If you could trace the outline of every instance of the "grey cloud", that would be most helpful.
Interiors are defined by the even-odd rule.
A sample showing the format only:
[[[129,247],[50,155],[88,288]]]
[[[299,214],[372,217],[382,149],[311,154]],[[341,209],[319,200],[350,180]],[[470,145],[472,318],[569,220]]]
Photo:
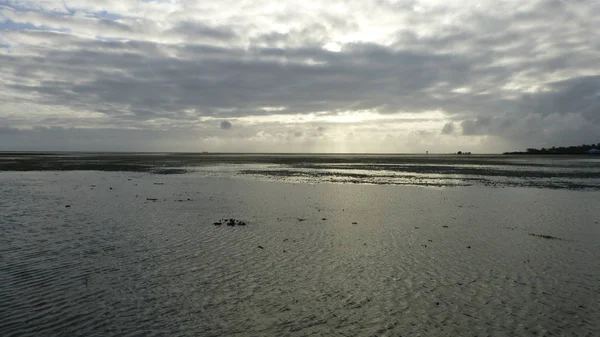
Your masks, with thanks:
[[[401,110],[421,111],[438,107],[445,103],[420,92],[444,80],[460,83],[469,68],[467,60],[451,56],[439,56],[403,51],[395,51],[372,45],[354,45],[345,53],[331,53],[318,49],[254,49],[244,58],[225,59],[215,56],[214,52],[224,53],[228,50],[210,49],[207,54],[200,46],[180,47],[183,54],[190,53],[190,59],[175,59],[162,56],[160,47],[149,43],[123,43],[123,51],[103,52],[101,48],[70,51],[53,50],[47,53],[42,62],[32,57],[14,57],[2,55],[4,66],[25,69],[31,74],[42,72],[58,72],[64,81],[48,81],[41,77],[38,85],[23,84],[9,86],[16,91],[43,93],[47,104],[81,104],[93,108],[106,103],[126,105],[134,109],[153,109],[158,114],[198,107],[201,115],[227,115],[221,109],[228,109],[230,115],[265,114],[261,106],[287,106],[286,113],[364,109],[381,107],[390,112]],[[293,61],[288,63],[267,59],[273,56]],[[303,64],[308,59],[316,60],[319,65]],[[244,53],[232,49],[232,55]],[[114,48],[115,44],[111,43],[108,48]],[[72,79],[80,79],[76,84]]]
[[[480,123],[478,118],[474,120],[464,120],[461,124],[462,131],[463,135],[479,135],[484,134],[486,130],[484,128],[485,125]]]
[[[80,129],[76,128],[46,127],[35,127],[37,128],[23,130],[11,128],[0,129],[0,151],[12,150],[25,151],[116,151],[147,151],[151,149],[155,151],[168,151],[178,147],[182,151],[201,151],[202,149],[196,146],[198,140],[195,134],[178,130],[165,131],[155,130],[138,130],[114,128]]]
[[[205,37],[221,40],[227,40],[235,38],[236,34],[228,27],[212,27],[200,22],[187,21],[183,22],[180,22],[167,33],[173,33],[178,35],[182,35],[192,37],[198,37],[196,36]]]
[[[227,130],[232,128],[232,123],[228,121],[221,121],[220,126],[221,129]]]
[[[448,122],[450,123],[446,123],[442,129],[441,133],[447,135],[454,133],[455,129],[455,126],[453,122]]]
[[[588,76],[553,83],[549,86],[553,89],[549,92],[524,95],[521,104],[522,110],[538,113],[543,115],[577,113],[585,117],[589,122],[596,123],[600,123],[600,76]]]

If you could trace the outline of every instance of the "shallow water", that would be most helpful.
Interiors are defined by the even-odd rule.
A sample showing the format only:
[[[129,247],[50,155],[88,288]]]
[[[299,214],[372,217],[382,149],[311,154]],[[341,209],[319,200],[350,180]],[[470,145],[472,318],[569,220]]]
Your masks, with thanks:
[[[597,211],[600,192],[520,188],[382,186],[343,184],[304,184],[236,178],[216,171],[220,179],[199,174],[168,175],[128,172],[0,172],[0,336],[331,336],[595,336],[600,329],[600,215]],[[213,221],[232,217],[248,222],[246,227],[213,226]],[[553,240],[530,234],[553,236]]]
[[[428,186],[449,186],[526,187],[583,190],[600,190],[600,157],[592,155],[535,156],[531,155],[447,155],[343,154],[208,154],[162,153],[135,154],[121,153],[0,153],[0,171],[44,171],[85,170],[143,172],[166,174],[192,173],[204,177],[247,178],[254,180],[279,181],[297,183],[335,183]]]

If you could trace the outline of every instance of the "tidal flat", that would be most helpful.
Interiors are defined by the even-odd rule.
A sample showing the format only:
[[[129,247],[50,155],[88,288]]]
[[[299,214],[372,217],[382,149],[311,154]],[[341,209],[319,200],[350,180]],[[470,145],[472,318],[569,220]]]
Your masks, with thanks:
[[[600,329],[600,215],[598,211],[600,162],[592,157],[531,158],[504,156],[415,156],[151,154],[4,154],[0,158],[0,335],[5,336],[391,336],[594,336]]]

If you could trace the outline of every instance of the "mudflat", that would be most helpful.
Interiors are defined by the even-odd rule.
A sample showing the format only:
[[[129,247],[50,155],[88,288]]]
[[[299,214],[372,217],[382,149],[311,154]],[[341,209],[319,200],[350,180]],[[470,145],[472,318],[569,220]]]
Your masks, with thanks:
[[[169,335],[174,336],[304,336],[309,335],[388,336],[594,336],[600,328],[600,295],[597,286],[600,276],[600,218],[596,172],[599,165],[589,158],[438,157],[402,156],[355,156],[195,155],[52,154],[48,155],[3,155],[0,176],[0,300],[0,336],[86,335],[91,336]],[[455,173],[461,170],[540,172],[543,177]],[[10,171],[8,166],[29,159],[34,164]],[[586,174],[574,178],[574,171]],[[575,182],[587,187],[573,188]]]

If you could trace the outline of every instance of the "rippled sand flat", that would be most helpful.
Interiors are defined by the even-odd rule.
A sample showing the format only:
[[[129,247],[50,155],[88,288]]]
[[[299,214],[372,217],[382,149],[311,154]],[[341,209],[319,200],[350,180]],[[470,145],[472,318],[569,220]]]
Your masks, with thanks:
[[[396,186],[318,183],[303,184],[190,174],[159,175],[140,172],[69,171],[65,172],[0,172],[0,336],[492,336],[596,336],[600,330],[600,214],[597,209],[600,192],[522,188]],[[212,225],[219,219],[232,217],[247,222],[247,226]]]

